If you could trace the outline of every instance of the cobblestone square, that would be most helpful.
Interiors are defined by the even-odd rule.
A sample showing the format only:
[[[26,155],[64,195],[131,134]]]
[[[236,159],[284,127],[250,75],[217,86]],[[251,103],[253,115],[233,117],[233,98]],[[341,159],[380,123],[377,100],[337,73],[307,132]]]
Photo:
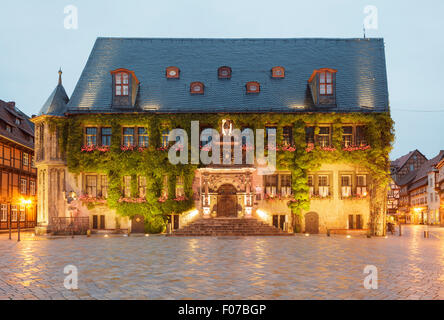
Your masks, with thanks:
[[[444,299],[444,229],[428,227],[431,235],[429,239],[423,239],[424,226],[404,226],[402,237],[374,238],[316,235],[291,237],[181,238],[159,236],[141,237],[108,236],[43,238],[33,237],[31,233],[22,234],[22,241],[17,243],[15,233],[11,242],[6,234],[0,234],[0,299]],[[378,268],[378,290],[368,290],[364,288],[364,267],[372,264]],[[64,267],[71,264],[78,268],[78,290],[67,290],[64,286]]]

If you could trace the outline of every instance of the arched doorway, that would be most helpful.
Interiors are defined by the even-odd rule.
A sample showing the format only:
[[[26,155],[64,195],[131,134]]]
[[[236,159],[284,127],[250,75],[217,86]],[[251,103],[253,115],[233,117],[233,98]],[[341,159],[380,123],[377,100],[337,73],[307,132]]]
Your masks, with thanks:
[[[237,190],[232,184],[226,184],[221,186],[218,190],[217,211],[217,217],[237,217],[237,199],[236,194]]]
[[[305,232],[307,233],[314,234],[318,234],[319,232],[319,215],[315,212],[310,212],[305,215]]]

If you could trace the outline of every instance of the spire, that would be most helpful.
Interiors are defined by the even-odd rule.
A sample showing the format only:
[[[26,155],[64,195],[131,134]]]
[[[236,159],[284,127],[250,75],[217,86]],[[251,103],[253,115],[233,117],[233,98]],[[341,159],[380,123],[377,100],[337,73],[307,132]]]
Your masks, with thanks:
[[[62,85],[62,72],[61,67],[60,67],[58,72],[59,76],[58,84],[61,85]]]

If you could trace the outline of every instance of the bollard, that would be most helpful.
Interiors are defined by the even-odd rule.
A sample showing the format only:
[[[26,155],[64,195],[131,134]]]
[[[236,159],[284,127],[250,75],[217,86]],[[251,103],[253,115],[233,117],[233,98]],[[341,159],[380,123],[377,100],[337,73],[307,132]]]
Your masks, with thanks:
[[[429,238],[429,231],[424,231],[424,238]]]
[[[330,237],[330,229],[327,229],[327,236]]]
[[[401,224],[400,222],[399,227],[399,236],[401,236],[402,235]]]

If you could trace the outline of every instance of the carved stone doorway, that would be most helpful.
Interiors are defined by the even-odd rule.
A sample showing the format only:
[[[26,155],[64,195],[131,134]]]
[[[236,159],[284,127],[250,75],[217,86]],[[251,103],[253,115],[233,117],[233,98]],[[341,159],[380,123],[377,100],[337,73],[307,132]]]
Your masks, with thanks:
[[[236,197],[237,190],[232,184],[226,184],[221,186],[218,190],[217,211],[217,217],[237,217],[237,195]]]

